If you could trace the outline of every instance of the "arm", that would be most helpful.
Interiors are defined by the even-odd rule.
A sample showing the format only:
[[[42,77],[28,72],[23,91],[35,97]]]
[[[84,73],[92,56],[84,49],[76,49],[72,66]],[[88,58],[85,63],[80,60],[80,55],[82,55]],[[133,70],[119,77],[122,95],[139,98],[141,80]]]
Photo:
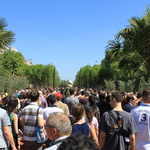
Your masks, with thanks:
[[[130,150],[135,150],[135,134],[131,134],[130,137],[130,148],[131,146]]]
[[[93,125],[89,125],[90,129],[90,134],[92,138],[99,147],[98,138],[97,136]]]
[[[42,126],[43,128],[46,122],[43,118],[38,118],[38,126],[42,128]]]
[[[100,150],[102,149],[105,142],[106,137],[106,133],[102,131],[101,130],[100,137],[100,143],[99,141],[100,145]]]
[[[15,146],[15,144],[13,138],[12,133],[9,126],[3,126],[3,131],[5,136],[7,140],[7,142],[8,140],[12,148],[12,150],[17,150]]]
[[[15,114],[12,119],[13,119],[14,123],[14,130],[16,134],[19,135],[18,124],[18,116]],[[18,136],[18,149],[20,149],[20,137]]]

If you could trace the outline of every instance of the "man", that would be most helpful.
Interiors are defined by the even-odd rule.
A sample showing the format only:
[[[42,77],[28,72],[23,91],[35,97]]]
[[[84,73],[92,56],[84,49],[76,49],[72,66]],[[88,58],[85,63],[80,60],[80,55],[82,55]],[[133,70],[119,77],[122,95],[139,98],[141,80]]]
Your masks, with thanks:
[[[47,137],[54,142],[51,143],[53,143],[51,147],[44,149],[47,150],[57,150],[58,146],[62,143],[63,140],[69,136],[70,136],[71,130],[71,123],[69,119],[64,113],[58,112],[53,112],[55,113],[51,113],[48,118],[46,122],[45,131],[46,129]]]
[[[48,107],[43,109],[44,114],[44,118],[46,121],[49,115],[50,114],[54,112],[63,112],[63,110],[58,107],[57,106],[56,104],[57,98],[55,94],[52,94],[47,97]]]
[[[108,149],[115,150],[126,150],[125,140],[125,136],[129,133],[131,150],[134,150],[135,148],[135,133],[138,132],[136,125],[133,118],[131,114],[125,111],[123,111],[121,104],[123,98],[120,92],[113,92],[111,96],[111,103],[113,110],[109,111],[104,113],[101,120],[101,124],[100,143],[100,149],[103,150],[110,150]]]
[[[80,98],[79,101],[81,104],[86,105],[87,104],[89,100],[89,96],[91,95],[89,91],[85,91],[84,96],[85,97]]]
[[[41,104],[40,105],[43,109],[47,107],[48,107],[47,101],[46,100],[43,95],[43,92],[41,91],[39,91],[39,96],[41,100]]]
[[[82,134],[72,134],[72,135],[64,140],[63,141],[60,145],[58,149],[59,150],[99,150],[99,147],[98,146],[95,142],[91,137],[88,137]]]
[[[70,113],[71,114],[73,104],[78,103],[79,103],[79,101],[76,97],[75,99],[76,89],[73,87],[72,86],[69,90],[70,94],[70,97],[65,98],[64,103],[66,103],[68,105]]]
[[[24,145],[26,148],[26,149],[35,150],[40,150],[42,149],[42,145],[41,143],[37,143],[36,130],[36,122],[38,122],[38,126],[42,128],[43,126],[44,128],[45,120],[43,118],[43,110],[44,109],[40,108],[37,115],[37,111],[39,107],[38,104],[40,100],[39,96],[39,92],[34,90],[30,94],[31,103],[27,106],[23,108],[21,116],[23,129],[23,133]]]
[[[131,113],[133,116],[137,125],[139,131],[136,135],[136,150],[149,150],[150,148],[150,121],[149,123],[150,117],[150,89],[145,89],[147,90],[143,90],[143,94],[142,96],[143,100],[142,98],[143,103],[142,103],[138,106],[133,109],[132,109]]]
[[[0,108],[0,150],[8,150],[8,143],[9,143],[12,149],[13,150],[17,150],[15,146],[14,140],[12,134],[10,127],[11,125],[10,120],[7,113],[4,109]]]
[[[124,111],[130,112],[134,106],[135,104],[136,98],[137,97],[132,94],[128,94],[126,98],[126,102],[128,102],[124,105],[122,106],[124,107],[122,107]]]
[[[63,113],[68,116],[70,114],[69,109],[67,105],[61,102],[62,96],[63,95],[59,92],[55,93],[55,94],[57,98],[57,100],[56,105],[65,112]]]

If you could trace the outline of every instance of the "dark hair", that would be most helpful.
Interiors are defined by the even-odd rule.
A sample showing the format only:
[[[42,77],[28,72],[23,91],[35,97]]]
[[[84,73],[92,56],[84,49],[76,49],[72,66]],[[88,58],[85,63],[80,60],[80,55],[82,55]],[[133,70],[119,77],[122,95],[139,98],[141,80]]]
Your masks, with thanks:
[[[31,103],[32,102],[36,102],[38,100],[39,96],[39,92],[35,90],[33,90],[30,94]]]
[[[85,113],[88,119],[88,123],[91,123],[93,119],[94,113],[92,111],[91,107],[87,105],[84,105],[85,111]]]
[[[46,101],[47,99],[48,107],[51,103],[52,105],[56,102],[57,98],[55,94],[51,94],[47,97]]]
[[[7,107],[7,111],[9,115],[17,106],[18,104],[18,99],[14,97],[13,97],[9,98],[9,99]]]
[[[69,89],[70,95],[73,95],[76,90],[74,87],[72,87]]]
[[[82,92],[81,90],[81,95],[84,95],[85,93],[84,89]]]
[[[128,94],[126,98],[126,102],[129,102],[131,100],[129,99],[134,99],[133,94]]]
[[[94,106],[96,106],[95,103],[96,98],[94,97],[96,96],[93,95],[89,96],[89,102],[91,107]]]
[[[59,146],[57,150],[99,150],[98,146],[93,139],[82,134],[74,134],[64,140],[63,141]]]
[[[150,97],[150,89],[147,89],[143,90],[143,94],[142,92],[143,97]]]
[[[84,106],[80,103],[75,103],[72,107],[72,114],[75,119],[74,123],[80,121],[78,120],[82,119],[83,116],[85,112]]]
[[[99,99],[100,101],[104,101],[105,99],[105,94],[99,94]]]
[[[112,92],[112,98],[115,98],[117,102],[122,102],[123,98],[122,94],[121,93],[117,91],[118,92]]]

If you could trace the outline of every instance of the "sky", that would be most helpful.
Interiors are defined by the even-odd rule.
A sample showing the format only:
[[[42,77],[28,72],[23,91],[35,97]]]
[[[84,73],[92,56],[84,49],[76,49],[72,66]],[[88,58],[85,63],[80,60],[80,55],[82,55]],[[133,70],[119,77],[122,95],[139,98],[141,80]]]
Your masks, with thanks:
[[[150,0],[0,0],[1,7],[0,12],[0,17],[6,18],[8,25],[6,29],[11,31],[15,33],[15,42],[11,46],[15,47],[25,58],[27,60],[31,60],[35,64],[41,64],[45,65],[52,64],[56,67],[56,69],[59,73],[61,80],[70,80],[74,81],[77,73],[83,66],[90,65],[101,64],[101,62],[105,57],[106,46],[108,45],[109,40],[113,40],[118,32],[122,29],[129,26],[129,22],[128,20],[132,17],[137,17],[141,18],[144,14],[146,6],[150,4]]]

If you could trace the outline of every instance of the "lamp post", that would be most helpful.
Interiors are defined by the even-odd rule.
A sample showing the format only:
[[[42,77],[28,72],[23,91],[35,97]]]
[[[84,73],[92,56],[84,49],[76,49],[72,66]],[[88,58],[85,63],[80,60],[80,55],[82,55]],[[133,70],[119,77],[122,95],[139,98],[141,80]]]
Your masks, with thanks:
[[[54,65],[53,72],[53,90],[55,87],[55,67]]]

